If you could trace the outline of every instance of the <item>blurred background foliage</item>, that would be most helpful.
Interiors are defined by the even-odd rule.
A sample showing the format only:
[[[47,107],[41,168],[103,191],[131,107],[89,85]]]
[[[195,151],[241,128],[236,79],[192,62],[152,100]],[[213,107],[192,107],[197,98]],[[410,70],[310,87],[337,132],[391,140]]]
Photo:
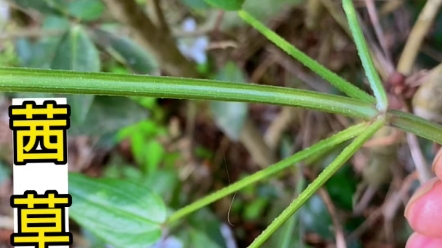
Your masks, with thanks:
[[[169,99],[114,97],[86,95],[67,95],[72,111],[69,141],[69,170],[74,173],[69,182],[75,199],[82,199],[72,211],[71,230],[74,234],[75,247],[116,247],[119,242],[131,247],[186,247],[223,248],[246,247],[339,152],[339,148],[330,152],[324,157],[299,164],[291,170],[241,191],[193,214],[184,220],[171,226],[160,226],[166,214],[294,153],[348,126],[351,121],[340,116],[293,108],[230,102],[190,102]],[[115,17],[109,7],[114,1],[88,0],[0,0],[0,66],[131,74],[172,75],[170,67],[182,72],[185,65],[177,64],[166,68],[163,64],[176,58],[161,58],[161,51],[177,49],[200,77],[240,83],[253,83],[310,89],[332,93],[338,93],[305,68],[269,43],[266,39],[242,22],[235,12],[224,12],[213,8],[203,0],[136,0],[137,7],[157,26],[155,35],[145,23],[137,23],[138,27],[130,27]],[[313,197],[266,243],[265,247],[333,247],[339,235],[344,235],[348,248],[369,247],[402,247],[411,231],[403,217],[404,201],[397,197],[398,189],[404,188],[411,193],[418,183],[409,178],[414,169],[407,145],[400,142],[389,154],[381,154],[372,149],[363,149]],[[248,0],[243,7],[294,45],[330,69],[359,86],[364,87],[363,72],[353,42],[334,18],[330,11],[342,11],[340,1],[306,0]],[[396,62],[412,26],[426,1],[420,0],[375,1],[388,48]],[[51,94],[8,94],[1,95],[2,126],[0,136],[1,149],[0,182],[0,247],[8,247],[12,214],[9,204],[9,197],[12,191],[11,172],[11,133],[8,127],[7,108],[12,97],[57,97]],[[427,36],[416,63],[416,72],[436,66],[442,59],[442,15],[438,15],[435,24]],[[145,37],[166,35],[172,37],[175,48],[166,43],[159,47],[148,47],[135,32],[145,33]],[[116,197],[101,204],[88,204],[95,190],[103,187]],[[356,1],[362,22],[372,34],[372,26],[363,1]],[[433,155],[431,143],[420,140],[422,150],[430,162]],[[101,179],[90,182],[85,176]],[[105,229],[101,223],[113,223]]]

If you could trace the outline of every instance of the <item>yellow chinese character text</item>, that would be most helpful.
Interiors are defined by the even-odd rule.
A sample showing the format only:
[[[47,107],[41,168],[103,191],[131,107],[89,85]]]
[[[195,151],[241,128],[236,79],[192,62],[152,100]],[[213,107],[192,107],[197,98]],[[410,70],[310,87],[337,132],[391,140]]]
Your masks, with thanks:
[[[45,101],[43,105],[37,105],[32,101],[26,101],[21,105],[13,105],[9,107],[10,127],[14,133],[14,163],[17,165],[23,165],[27,163],[33,163],[52,162],[56,164],[66,164],[67,160],[66,130],[69,128],[69,121],[70,109],[68,105],[57,104],[55,101]]]
[[[58,194],[57,191],[48,191],[43,195],[39,195],[34,191],[26,191],[24,195],[13,195],[11,198],[11,206],[18,209],[18,232],[11,235],[11,244],[14,246],[33,246],[37,248],[47,248],[48,246],[67,245],[72,244],[72,233],[66,232],[65,223],[66,223],[65,208],[71,206],[71,196],[68,194]]]

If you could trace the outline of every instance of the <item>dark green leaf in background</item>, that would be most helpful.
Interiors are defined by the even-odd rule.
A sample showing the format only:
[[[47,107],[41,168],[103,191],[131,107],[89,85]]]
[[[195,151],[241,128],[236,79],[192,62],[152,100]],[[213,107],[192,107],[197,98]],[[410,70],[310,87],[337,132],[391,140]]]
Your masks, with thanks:
[[[193,9],[207,9],[211,6],[204,0],[182,0],[183,3],[189,7]]]
[[[69,210],[70,217],[86,229],[115,247],[133,248],[145,247],[156,242],[161,236],[161,225],[165,222],[167,213],[165,204],[158,196],[152,193],[147,189],[131,182],[114,179],[94,179],[75,173],[69,173],[69,193],[72,197],[72,205]]]
[[[92,21],[97,19],[100,18],[105,8],[104,4],[99,0],[77,0],[69,2],[68,7],[69,14],[81,20],[88,21]]]
[[[248,104],[239,102],[230,102],[212,101],[210,105],[212,113],[216,123],[221,130],[232,140],[236,141],[238,140],[246,118],[248,110]],[[239,68],[232,62],[228,62],[222,70],[221,70],[216,77],[217,80],[228,81],[234,83],[244,83],[246,80],[245,76],[240,68]]]
[[[246,11],[252,15],[257,19],[265,23],[279,14],[302,3],[308,0],[247,0],[241,8]],[[238,26],[242,26],[246,25],[237,14],[236,12],[226,12],[224,15],[221,27],[223,28],[233,28]]]
[[[74,25],[69,31],[63,38],[58,46],[54,60],[52,62],[52,69],[56,69],[71,70],[85,72],[95,72],[100,70],[100,61],[98,51],[85,30],[81,25]]]
[[[318,194],[314,194],[303,206],[300,210],[299,216],[302,224],[305,228],[307,232],[312,232],[316,233],[322,237],[326,239],[330,239],[334,237],[334,234],[331,228],[333,225],[331,217],[323,200]]]
[[[134,73],[141,74],[152,74],[158,69],[158,65],[153,56],[152,56],[131,39],[127,37],[123,37],[103,30],[96,30],[92,36],[94,40],[98,45],[102,47],[118,61],[124,64],[130,68]]]
[[[350,165],[346,165],[341,169],[334,175],[330,178],[324,186],[325,186],[331,198],[336,205],[341,208],[345,210],[352,210],[353,202],[352,204],[353,197],[356,191],[358,181],[355,177]]]
[[[94,44],[90,39],[87,33],[81,25],[75,25],[65,34],[58,46],[54,60],[52,62],[51,68],[54,69],[69,70],[85,72],[96,72],[100,71],[100,60],[98,52]],[[94,95],[68,95],[67,100],[71,107],[71,117],[72,125],[78,125],[84,122],[94,99]]]
[[[19,6],[26,9],[34,9],[42,13],[47,14],[59,14],[60,12],[57,8],[56,6],[60,6],[53,0],[49,1],[37,0],[13,0],[12,2],[16,3]]]
[[[125,97],[96,96],[87,116],[82,124],[73,126],[69,130],[69,135],[86,135],[101,136],[101,135],[117,131],[122,128],[133,124],[147,118],[148,114],[147,110],[142,107],[130,99]]]
[[[188,227],[180,230],[176,235],[185,243],[184,247],[201,248],[225,248],[226,244],[225,240],[221,232],[221,224],[216,216],[207,208],[203,208],[191,215],[188,219],[189,223]]]
[[[4,163],[0,161],[0,184],[1,186],[6,180],[10,178],[11,173],[11,169]]]
[[[20,38],[16,40],[15,45],[21,66],[26,67],[33,68],[50,69],[57,50],[57,48],[62,38],[62,35],[67,32],[70,26],[68,19],[54,15],[48,15],[43,19],[42,32],[48,32],[48,35],[43,35],[36,41],[26,38]]]
[[[223,9],[229,11],[233,11],[241,9],[243,4],[245,0],[204,0],[215,7]]]

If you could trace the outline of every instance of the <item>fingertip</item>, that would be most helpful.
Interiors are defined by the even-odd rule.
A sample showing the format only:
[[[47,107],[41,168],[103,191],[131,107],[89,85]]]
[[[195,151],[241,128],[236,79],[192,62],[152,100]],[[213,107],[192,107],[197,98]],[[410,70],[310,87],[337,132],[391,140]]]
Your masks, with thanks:
[[[421,187],[412,197],[407,205],[405,212],[405,216],[413,230],[427,236],[442,238],[442,217],[442,212],[439,210],[442,209],[442,188],[442,181],[435,178],[422,185]]]
[[[435,238],[431,238],[418,233],[413,233],[409,238],[407,241],[406,248],[438,248],[442,247],[442,239]]]

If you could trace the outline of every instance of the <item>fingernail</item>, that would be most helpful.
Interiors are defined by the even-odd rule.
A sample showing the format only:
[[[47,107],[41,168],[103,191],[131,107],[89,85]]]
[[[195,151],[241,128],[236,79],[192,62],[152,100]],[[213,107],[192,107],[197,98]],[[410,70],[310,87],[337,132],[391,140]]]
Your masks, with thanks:
[[[413,203],[415,201],[422,196],[431,190],[436,182],[438,181],[438,178],[432,178],[419,188],[413,195],[408,202],[408,203],[404,212],[405,217],[407,217],[408,212],[409,208]]]

